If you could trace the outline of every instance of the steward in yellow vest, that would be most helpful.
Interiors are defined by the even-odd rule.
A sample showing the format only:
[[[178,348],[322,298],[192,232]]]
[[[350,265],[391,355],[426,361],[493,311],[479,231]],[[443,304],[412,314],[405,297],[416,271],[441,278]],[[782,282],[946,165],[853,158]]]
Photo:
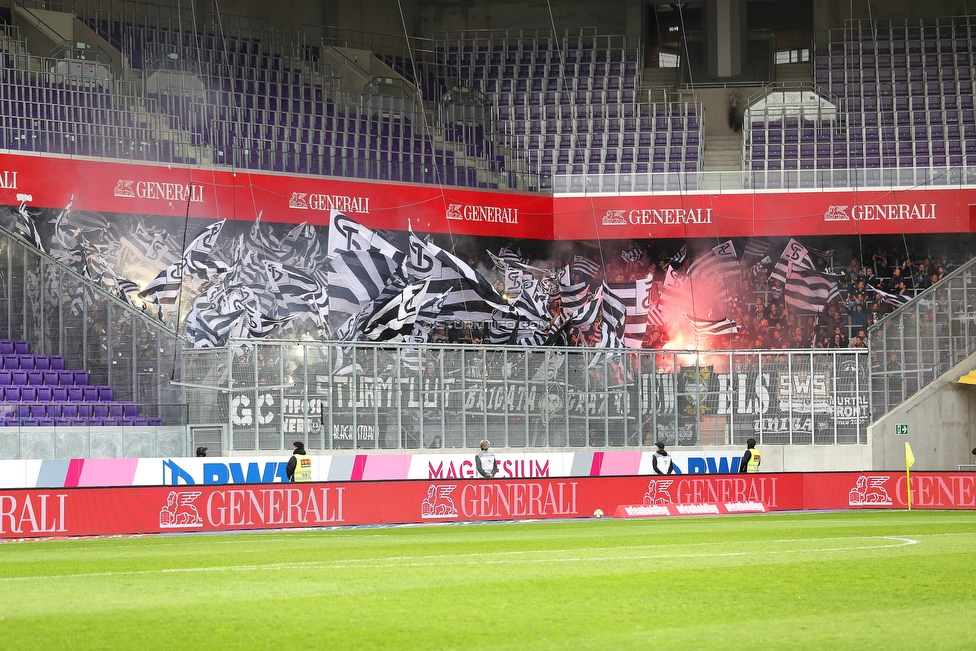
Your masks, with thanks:
[[[758,473],[761,461],[761,456],[755,448],[756,443],[755,439],[751,438],[747,440],[747,448],[740,462],[739,473]]]
[[[311,468],[312,464],[311,458],[304,449],[304,443],[297,440],[294,444],[294,452],[286,467],[286,473],[290,482],[310,482],[312,478]]]

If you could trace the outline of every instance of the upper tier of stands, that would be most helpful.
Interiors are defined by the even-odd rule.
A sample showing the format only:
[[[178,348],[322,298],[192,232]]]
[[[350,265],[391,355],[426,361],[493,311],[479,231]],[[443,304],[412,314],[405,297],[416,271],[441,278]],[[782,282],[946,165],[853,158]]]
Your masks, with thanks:
[[[553,33],[521,30],[476,30],[444,33],[426,41],[322,27],[314,46],[297,46],[260,20],[220,16],[198,26],[174,9],[141,4],[129,14],[82,9],[78,17],[120,50],[143,78],[125,82],[121,71],[106,79],[51,59],[29,55],[15,27],[6,26],[0,37],[0,101],[3,109],[0,148],[201,165],[231,165],[242,169],[487,188],[601,192],[698,189],[705,145],[701,103],[668,101],[668,95],[642,86],[642,49],[636,37],[601,35],[586,27]],[[963,17],[924,23],[849,22],[846,29],[829,31],[812,60],[817,94],[833,107],[830,116],[788,113],[772,107],[749,111],[743,150],[743,178],[750,187],[850,185],[852,175],[867,184],[922,183],[976,162],[976,116],[973,103],[974,19]],[[342,67],[350,51],[366,52],[402,78],[402,86],[425,101],[394,98],[372,86],[352,90]],[[358,73],[367,70],[360,64],[346,63]]]
[[[163,162],[228,165],[248,169],[480,187],[533,189],[546,188],[550,174],[605,175],[633,172],[696,172],[701,158],[701,108],[695,104],[648,103],[640,88],[640,50],[632,38],[599,36],[591,30],[570,30],[558,38],[520,32],[463,32],[427,42],[408,58],[405,47],[376,47],[373,35],[344,33],[341,39],[323,38],[321,47],[294,47],[268,26],[252,23],[191,29],[162,10],[126,15],[88,10],[79,17],[121,51],[143,77],[139,84],[72,73],[53,59],[31,56],[15,28],[7,26],[0,45],[4,53],[0,89],[5,106],[1,146],[12,149]],[[368,49],[412,84],[426,101],[425,111],[403,103],[394,106],[369,92],[350,91],[322,53],[338,46]],[[482,119],[457,119],[444,96],[457,87],[476,89],[485,102]]]
[[[750,111],[744,153],[749,169],[771,184],[777,182],[779,170],[867,170],[868,177],[897,182],[920,183],[951,168],[976,165],[976,121],[973,79],[976,20],[963,16],[927,26],[910,21],[883,24],[852,21],[846,29],[828,31],[826,41],[814,54],[815,82],[836,109],[826,114],[821,110],[797,113],[777,107],[761,111]]]

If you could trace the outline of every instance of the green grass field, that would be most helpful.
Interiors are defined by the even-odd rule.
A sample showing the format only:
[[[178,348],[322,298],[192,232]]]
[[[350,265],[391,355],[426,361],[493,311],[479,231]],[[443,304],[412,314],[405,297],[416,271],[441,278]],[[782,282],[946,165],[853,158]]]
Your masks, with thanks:
[[[587,649],[974,649],[976,643],[976,512],[882,511],[638,520],[595,520],[65,540],[0,544],[0,650],[33,649]]]

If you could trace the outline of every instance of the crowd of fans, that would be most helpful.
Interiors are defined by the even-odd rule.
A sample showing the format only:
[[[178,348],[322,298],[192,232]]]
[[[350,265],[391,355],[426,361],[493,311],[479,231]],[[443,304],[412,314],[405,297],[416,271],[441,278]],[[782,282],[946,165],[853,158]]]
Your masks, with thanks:
[[[739,332],[724,336],[709,347],[741,349],[848,348],[867,347],[867,333],[870,327],[902,303],[936,283],[957,265],[974,257],[968,240],[959,241],[952,252],[917,254],[909,242],[898,245],[876,244],[832,250],[823,246],[817,251],[824,256],[812,256],[817,268],[836,281],[837,291],[819,313],[797,309],[787,301],[783,281],[769,277],[789,238],[784,238],[771,246],[765,255],[751,259],[740,254],[740,274],[724,278],[728,309],[727,318],[735,322]],[[573,271],[572,282],[587,280],[595,290],[605,279],[609,284],[630,282],[653,276],[652,301],[659,301],[668,265],[673,265],[685,272],[695,257],[692,252],[680,265],[673,262],[681,243],[623,242],[616,251],[608,252],[605,242],[601,253],[585,256],[598,264],[602,272],[590,278]],[[487,330],[470,323],[467,327],[439,329],[431,339],[435,342],[479,343],[487,339]],[[495,267],[483,249],[480,256],[473,247],[464,259],[502,290],[504,286],[502,271]],[[663,349],[675,335],[673,323],[662,326],[648,324],[642,348]],[[519,250],[524,261],[537,267],[557,270],[573,263],[573,255],[543,257],[532,251]],[[585,331],[569,327],[566,344],[573,346],[599,346],[599,336],[592,328]],[[933,242],[921,241],[928,251],[933,250]],[[554,315],[559,308],[555,300],[549,308]],[[707,244],[698,255],[706,254],[713,244]],[[745,248],[745,242],[736,242],[737,251]]]

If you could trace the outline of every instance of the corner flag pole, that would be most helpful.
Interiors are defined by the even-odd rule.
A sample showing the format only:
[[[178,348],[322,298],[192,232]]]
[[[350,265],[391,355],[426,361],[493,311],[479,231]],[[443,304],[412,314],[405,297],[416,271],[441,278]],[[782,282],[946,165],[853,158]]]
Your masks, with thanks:
[[[907,503],[909,512],[911,509],[911,492],[910,469],[915,464],[915,459],[910,444],[906,441],[905,443],[906,467]]]

